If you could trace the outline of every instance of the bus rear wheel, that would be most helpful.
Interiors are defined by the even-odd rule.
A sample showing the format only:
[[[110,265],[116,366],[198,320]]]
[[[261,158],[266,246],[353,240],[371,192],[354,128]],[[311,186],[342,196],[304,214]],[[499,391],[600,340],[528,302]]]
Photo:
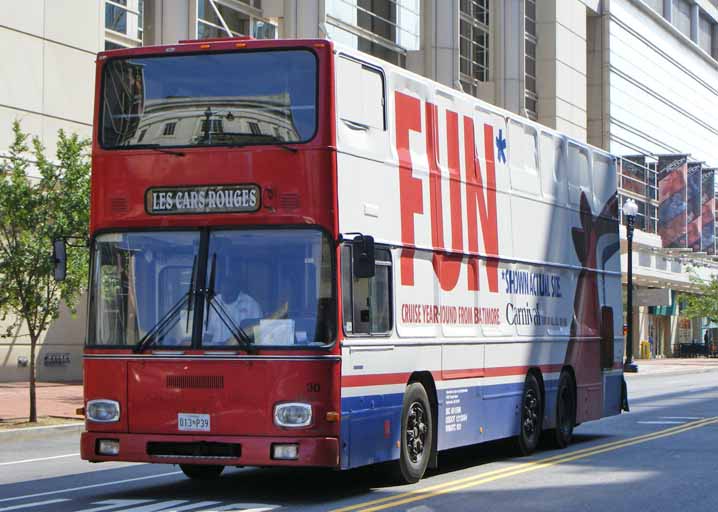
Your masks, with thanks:
[[[553,444],[558,448],[564,448],[569,445],[572,439],[573,431],[576,421],[576,394],[573,379],[569,372],[565,371],[561,373],[558,386],[556,409],[556,427],[553,431]]]
[[[208,465],[186,464],[180,464],[180,468],[186,476],[192,479],[205,480],[210,480],[219,478],[224,469],[224,465]]]
[[[434,426],[429,399],[425,389],[420,383],[415,382],[408,385],[404,395],[401,424],[401,436],[398,480],[403,483],[416,483],[423,477],[428,465],[433,444]]]
[[[517,446],[518,450],[521,455],[529,455],[534,452],[539,442],[541,436],[543,408],[541,390],[536,376],[530,373],[526,377],[521,402],[519,433],[517,437]]]

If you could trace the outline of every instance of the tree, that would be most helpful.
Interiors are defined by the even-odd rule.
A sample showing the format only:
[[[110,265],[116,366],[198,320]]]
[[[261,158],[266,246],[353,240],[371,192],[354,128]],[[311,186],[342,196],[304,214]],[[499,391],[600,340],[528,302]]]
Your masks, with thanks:
[[[710,281],[706,281],[691,275],[691,280],[693,284],[697,289],[695,294],[680,294],[680,300],[685,306],[681,308],[681,314],[690,318],[707,318],[712,322],[718,322],[718,276],[713,276]]]
[[[80,293],[86,286],[88,263],[88,251],[84,246],[67,248],[67,278],[61,282],[55,282],[53,275],[54,263],[51,257],[53,239],[71,236],[87,239],[89,219],[89,182],[90,166],[88,153],[89,141],[79,138],[77,134],[66,135],[61,129],[58,134],[56,161],[52,162],[45,157],[45,149],[37,137],[30,138],[15,121],[13,125],[13,139],[6,159],[0,159],[0,313],[4,319],[11,317],[11,324],[4,336],[10,336],[12,331],[25,323],[31,343],[29,371],[30,391],[29,422],[37,422],[35,385],[36,377],[35,351],[38,340],[58,316],[61,301],[73,311]]]

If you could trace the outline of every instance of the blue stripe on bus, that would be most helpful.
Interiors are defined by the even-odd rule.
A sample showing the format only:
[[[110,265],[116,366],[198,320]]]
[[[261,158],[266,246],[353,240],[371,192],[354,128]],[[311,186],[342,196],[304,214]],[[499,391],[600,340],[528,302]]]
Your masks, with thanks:
[[[521,395],[523,391],[523,382],[516,383],[463,387],[439,390],[438,423],[436,431],[438,435],[437,445],[440,450],[513,436],[518,433]],[[398,459],[401,415],[403,402],[403,393],[342,398],[342,454],[341,467],[345,469],[385,461]],[[558,380],[552,379],[544,382],[547,401],[545,405],[544,428],[552,428]]]

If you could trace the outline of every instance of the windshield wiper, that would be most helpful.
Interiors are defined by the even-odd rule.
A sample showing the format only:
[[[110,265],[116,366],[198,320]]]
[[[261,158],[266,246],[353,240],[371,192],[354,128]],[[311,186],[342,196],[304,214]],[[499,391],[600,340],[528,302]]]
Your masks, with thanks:
[[[151,149],[159,152],[173,155],[183,157],[186,155],[185,153],[180,151],[169,149],[159,144],[156,144],[136,144],[124,146],[118,146],[116,147],[127,149]]]
[[[225,325],[241,347],[249,353],[253,353],[252,340],[244,330],[232,320],[230,315],[220,301],[214,301],[215,295],[216,265],[216,253],[213,253],[209,281],[205,294],[207,307],[205,323],[205,331],[209,323],[209,307],[213,308],[216,314]]]
[[[160,333],[165,333],[166,329],[171,326],[170,323],[176,314],[181,310],[186,300],[188,303],[188,324],[189,322],[189,312],[192,307],[194,294],[194,278],[196,271],[197,257],[195,256],[193,261],[192,272],[189,289],[183,295],[160,319],[142,338],[133,348],[133,353],[139,353],[156,340]]]

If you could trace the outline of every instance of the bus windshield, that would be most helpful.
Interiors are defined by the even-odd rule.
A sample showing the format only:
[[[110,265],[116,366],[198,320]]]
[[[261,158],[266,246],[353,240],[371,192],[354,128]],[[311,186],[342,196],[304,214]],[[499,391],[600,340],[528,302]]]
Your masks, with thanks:
[[[95,239],[88,345],[158,348],[202,346],[206,348],[242,348],[322,346],[332,342],[335,335],[335,319],[331,246],[326,236],[316,230],[300,229],[262,230],[213,230],[204,244],[199,231],[167,232],[138,232],[100,235]],[[196,308],[203,302],[201,339],[193,339]],[[205,286],[201,291],[198,285],[200,272],[205,274]]]
[[[106,149],[135,148],[275,144],[308,142],[315,134],[317,121],[317,59],[310,50],[277,50],[267,51],[152,56],[110,59],[104,67],[100,143]]]

